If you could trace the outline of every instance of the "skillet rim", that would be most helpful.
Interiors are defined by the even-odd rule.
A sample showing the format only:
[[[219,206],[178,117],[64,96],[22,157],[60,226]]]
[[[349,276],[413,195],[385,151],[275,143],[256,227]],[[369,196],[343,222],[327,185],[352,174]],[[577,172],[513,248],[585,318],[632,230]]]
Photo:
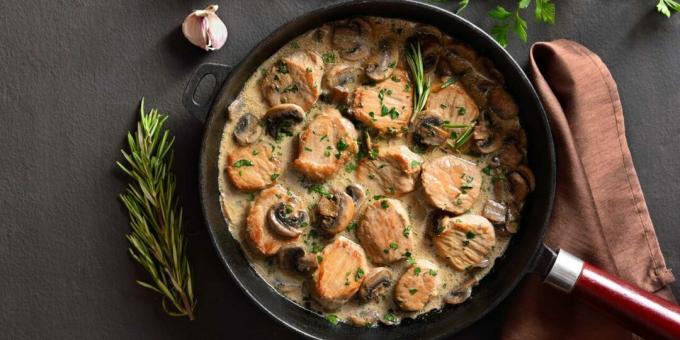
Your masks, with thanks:
[[[230,256],[223,248],[220,238],[225,231],[218,229],[211,221],[211,205],[217,205],[222,222],[226,227],[227,238],[238,244],[231,236],[219,206],[219,197],[210,194],[209,179],[206,175],[210,170],[206,169],[213,164],[208,156],[209,139],[213,136],[209,133],[215,120],[215,115],[224,114],[223,105],[217,105],[225,100],[227,89],[237,71],[269,45],[276,45],[276,51],[291,40],[280,41],[285,34],[297,36],[321,24],[313,24],[306,29],[294,28],[296,23],[327,13],[331,16],[336,12],[345,10],[360,15],[356,12],[363,5],[406,6],[418,11],[428,11],[433,15],[445,16],[447,20],[451,20],[473,32],[473,36],[463,38],[463,40],[484,39],[491,42],[492,50],[483,54],[496,54],[495,59],[501,58],[508,62],[511,70],[519,79],[514,86],[524,87],[529,93],[531,109],[535,111],[532,118],[538,118],[547,153],[544,157],[548,169],[546,189],[541,198],[545,200],[543,207],[538,213],[542,217],[535,233],[535,241],[524,263],[517,265],[522,267],[519,274],[514,276],[504,286],[501,292],[473,317],[444,329],[433,337],[442,337],[459,332],[485,316],[510,294],[517,286],[526,273],[532,271],[533,263],[543,244],[543,238],[547,228],[553,203],[556,179],[556,158],[549,121],[537,93],[525,73],[512,56],[484,31],[469,21],[449,11],[433,5],[412,1],[385,0],[371,1],[362,0],[336,3],[306,12],[293,18],[282,24],[252,48],[231,71],[225,81],[219,86],[205,121],[199,160],[199,193],[204,220],[209,231],[212,242],[228,272],[243,292],[260,308],[276,321],[301,335],[311,338],[321,338],[308,330],[305,330],[273,312],[267,305],[272,302],[263,302],[252,292],[248,282],[239,277],[230,263]],[[412,322],[403,323],[399,326],[379,327],[393,331],[417,323],[433,324],[430,312]],[[333,335],[348,336],[347,327],[351,329],[365,329],[344,325],[335,329]],[[284,297],[255,274],[259,280],[270,288],[271,292],[267,298],[277,298]],[[417,22],[423,21],[405,16],[397,16],[383,15],[383,17],[397,18]],[[219,132],[218,153],[223,132],[223,127],[218,127]],[[327,324],[317,313],[307,313]],[[284,298],[284,303],[289,303],[303,310],[307,310]],[[238,252],[249,263],[239,246]],[[329,22],[339,19],[334,17],[322,22]],[[249,264],[248,270],[255,272]],[[446,307],[442,311],[448,311],[450,307]],[[512,242],[507,249],[514,247]],[[375,331],[373,334],[385,335]],[[365,15],[380,16],[371,13]]]

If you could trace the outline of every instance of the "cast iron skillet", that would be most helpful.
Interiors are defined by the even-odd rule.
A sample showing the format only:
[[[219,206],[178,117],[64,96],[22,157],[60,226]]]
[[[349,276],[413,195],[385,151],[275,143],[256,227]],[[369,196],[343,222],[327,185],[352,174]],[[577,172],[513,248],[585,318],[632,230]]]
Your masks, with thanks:
[[[470,22],[438,7],[410,1],[356,1],[327,7],[307,13],[285,24],[261,42],[234,68],[217,64],[202,64],[190,81],[184,93],[183,103],[190,112],[206,122],[200,159],[200,190],[204,216],[218,253],[234,280],[253,301],[275,319],[303,335],[314,338],[423,338],[442,337],[459,331],[485,315],[510,293],[525,274],[533,272],[546,277],[546,281],[565,291],[579,290],[591,299],[600,299],[602,304],[615,309],[636,308],[637,313],[654,312],[651,307],[641,311],[639,307],[655,298],[648,294],[643,296],[633,292],[638,299],[647,299],[642,302],[632,299],[621,299],[621,289],[633,289],[620,281],[610,281],[603,272],[597,271],[564,251],[557,254],[542,244],[543,236],[548,225],[555,189],[556,163],[552,138],[546,114],[529,80],[511,56],[488,35]],[[496,263],[492,271],[474,288],[472,297],[462,305],[446,307],[442,312],[431,312],[414,320],[408,319],[395,327],[358,328],[342,324],[333,327],[323,318],[289,301],[268,285],[250,266],[237,241],[232,238],[220,209],[218,182],[218,153],[226,118],[226,108],[236,97],[247,80],[265,60],[298,35],[327,22],[360,15],[397,18],[434,25],[448,35],[469,43],[478,53],[491,59],[496,67],[505,77],[507,87],[519,105],[521,123],[528,136],[528,160],[536,178],[536,188],[526,202],[519,233],[514,236],[508,250]],[[658,320],[666,320],[671,327],[675,324],[677,333],[655,333],[680,336],[680,314],[657,312],[648,319],[638,320],[639,334],[656,334],[644,332],[663,326]],[[202,103],[197,103],[194,97],[199,83],[207,76],[215,77],[216,85],[209,99]],[[631,318],[633,313],[622,313]]]

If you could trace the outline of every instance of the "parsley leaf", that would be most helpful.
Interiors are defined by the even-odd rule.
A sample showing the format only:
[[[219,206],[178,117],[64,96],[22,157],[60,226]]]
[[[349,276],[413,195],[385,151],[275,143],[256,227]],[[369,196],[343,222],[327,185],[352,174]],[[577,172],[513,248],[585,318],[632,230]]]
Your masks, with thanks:
[[[671,15],[671,11],[676,12],[680,12],[680,3],[674,0],[659,0],[656,7],[658,12],[662,13],[664,15],[669,18]]]
[[[534,14],[536,19],[545,23],[554,24],[555,20],[555,5],[548,0],[536,0],[536,6]]]

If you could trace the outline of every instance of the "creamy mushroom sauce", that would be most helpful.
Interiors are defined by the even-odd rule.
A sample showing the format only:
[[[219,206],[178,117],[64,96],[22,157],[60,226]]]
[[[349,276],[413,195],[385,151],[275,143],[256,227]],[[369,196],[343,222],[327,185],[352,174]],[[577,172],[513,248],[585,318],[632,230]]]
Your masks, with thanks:
[[[373,183],[362,183],[368,190],[365,205],[373,203],[375,195],[385,195],[399,199],[408,212],[414,248],[409,250],[416,261],[426,260],[437,265],[438,292],[421,310],[409,312],[402,310],[394,300],[394,290],[397,279],[410,268],[406,259],[386,266],[392,270],[392,284],[383,296],[376,301],[364,302],[355,295],[339,309],[330,311],[321,309],[310,296],[309,288],[310,275],[295,273],[279,268],[277,256],[264,257],[246,241],[246,217],[251,206],[261,190],[242,191],[235,188],[226,173],[229,152],[239,147],[233,136],[236,123],[243,114],[250,113],[261,120],[270,106],[263,97],[261,84],[268,71],[285,56],[300,50],[314,51],[324,60],[324,72],[340,62],[365,68],[366,60],[351,61],[343,59],[332,43],[333,22],[295,38],[263,63],[244,85],[241,92],[228,109],[228,121],[224,129],[219,162],[219,179],[222,209],[232,235],[241,245],[252,266],[261,277],[276,290],[293,301],[330,318],[332,322],[339,321],[360,326],[369,326],[381,323],[395,325],[405,318],[413,318],[420,314],[444,307],[446,295],[466,283],[479,281],[490,271],[496,258],[504,253],[512,235],[508,232],[496,232],[494,245],[487,257],[490,263],[484,268],[472,267],[462,271],[455,270],[445,259],[435,254],[431,233],[434,228],[428,220],[428,214],[436,210],[425,200],[421,180],[417,178],[415,191],[400,196],[392,195]],[[308,209],[311,217],[321,195],[309,188],[318,188],[291,164],[298,155],[298,136],[312,119],[325,110],[339,106],[321,98],[306,113],[305,121],[295,127],[294,135],[276,140],[263,131],[258,143],[263,143],[273,150],[272,156],[279,160],[283,167],[274,182],[301,199],[302,205]],[[481,215],[488,199],[504,201],[494,190],[495,182],[506,180],[504,174],[513,170],[503,166],[490,170],[489,165],[500,153],[480,154],[467,146],[457,152],[445,144],[423,150],[419,154],[425,164],[446,155],[453,155],[468,160],[482,172],[481,190],[468,213]],[[411,74],[405,60],[406,40],[413,35],[419,24],[402,20],[371,17],[363,19],[371,23],[374,37],[393,39],[400,48],[399,63],[395,66]],[[354,155],[334,175],[318,183],[327,189],[336,188],[343,190],[347,185],[358,182],[356,169],[358,161]],[[304,234],[292,243],[301,245],[306,251],[320,256],[322,248],[333,240],[322,237],[312,224],[301,229]],[[378,149],[405,144],[413,151],[417,150],[412,141],[413,127],[411,122],[408,133],[396,136],[372,136],[374,147]],[[491,128],[514,128],[522,154],[522,162],[526,164],[526,138],[515,115]],[[500,77],[487,60],[479,56],[474,66],[484,65],[487,78]],[[353,224],[350,228],[337,234],[360,244]],[[441,85],[440,77],[433,74],[433,89]],[[413,88],[414,84],[408,79],[399,79],[403,86]],[[248,166],[238,168],[239,175],[255,170]],[[372,52],[377,49],[377,38],[368,41]],[[478,122],[483,119],[485,107],[481,104]],[[377,266],[369,260],[365,273]],[[358,212],[353,221],[358,222],[361,217]],[[442,40],[456,41],[443,35]],[[351,120],[351,114],[342,113]],[[473,137],[468,144],[476,142]],[[516,215],[512,223],[518,222]],[[388,78],[384,82],[395,81]],[[521,202],[515,202],[521,208]]]

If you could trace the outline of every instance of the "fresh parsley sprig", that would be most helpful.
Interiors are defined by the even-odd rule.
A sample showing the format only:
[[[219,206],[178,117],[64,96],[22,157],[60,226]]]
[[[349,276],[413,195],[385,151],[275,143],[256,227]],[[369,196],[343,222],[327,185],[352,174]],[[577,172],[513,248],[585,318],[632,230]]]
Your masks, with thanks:
[[[662,14],[669,18],[670,18],[671,14],[671,11],[676,12],[680,12],[680,3],[674,0],[659,0],[659,1],[656,6],[657,11]]]
[[[140,107],[140,119],[135,133],[129,132],[127,138],[129,151],[120,150],[126,163],[117,162],[118,167],[130,177],[131,181],[125,192],[120,195],[120,199],[128,210],[132,231],[127,237],[130,244],[129,251],[134,260],[140,264],[149,274],[151,281],[137,281],[138,284],[155,292],[162,296],[162,306],[166,313],[173,316],[187,316],[190,320],[194,320],[194,309],[197,301],[194,296],[191,272],[186,253],[186,241],[184,237],[182,223],[182,211],[175,193],[175,178],[171,170],[173,159],[172,147],[175,140],[164,127],[167,117],[158,113],[155,109],[145,112],[143,98]]]
[[[531,0],[521,0],[515,9],[511,12],[499,4],[487,14],[497,22],[491,30],[491,35],[505,48],[508,44],[508,34],[511,28],[521,41],[527,42],[528,38],[527,28],[529,23],[522,17],[521,12],[529,7]],[[555,22],[555,5],[549,0],[536,0],[534,15],[536,21],[552,24]]]

